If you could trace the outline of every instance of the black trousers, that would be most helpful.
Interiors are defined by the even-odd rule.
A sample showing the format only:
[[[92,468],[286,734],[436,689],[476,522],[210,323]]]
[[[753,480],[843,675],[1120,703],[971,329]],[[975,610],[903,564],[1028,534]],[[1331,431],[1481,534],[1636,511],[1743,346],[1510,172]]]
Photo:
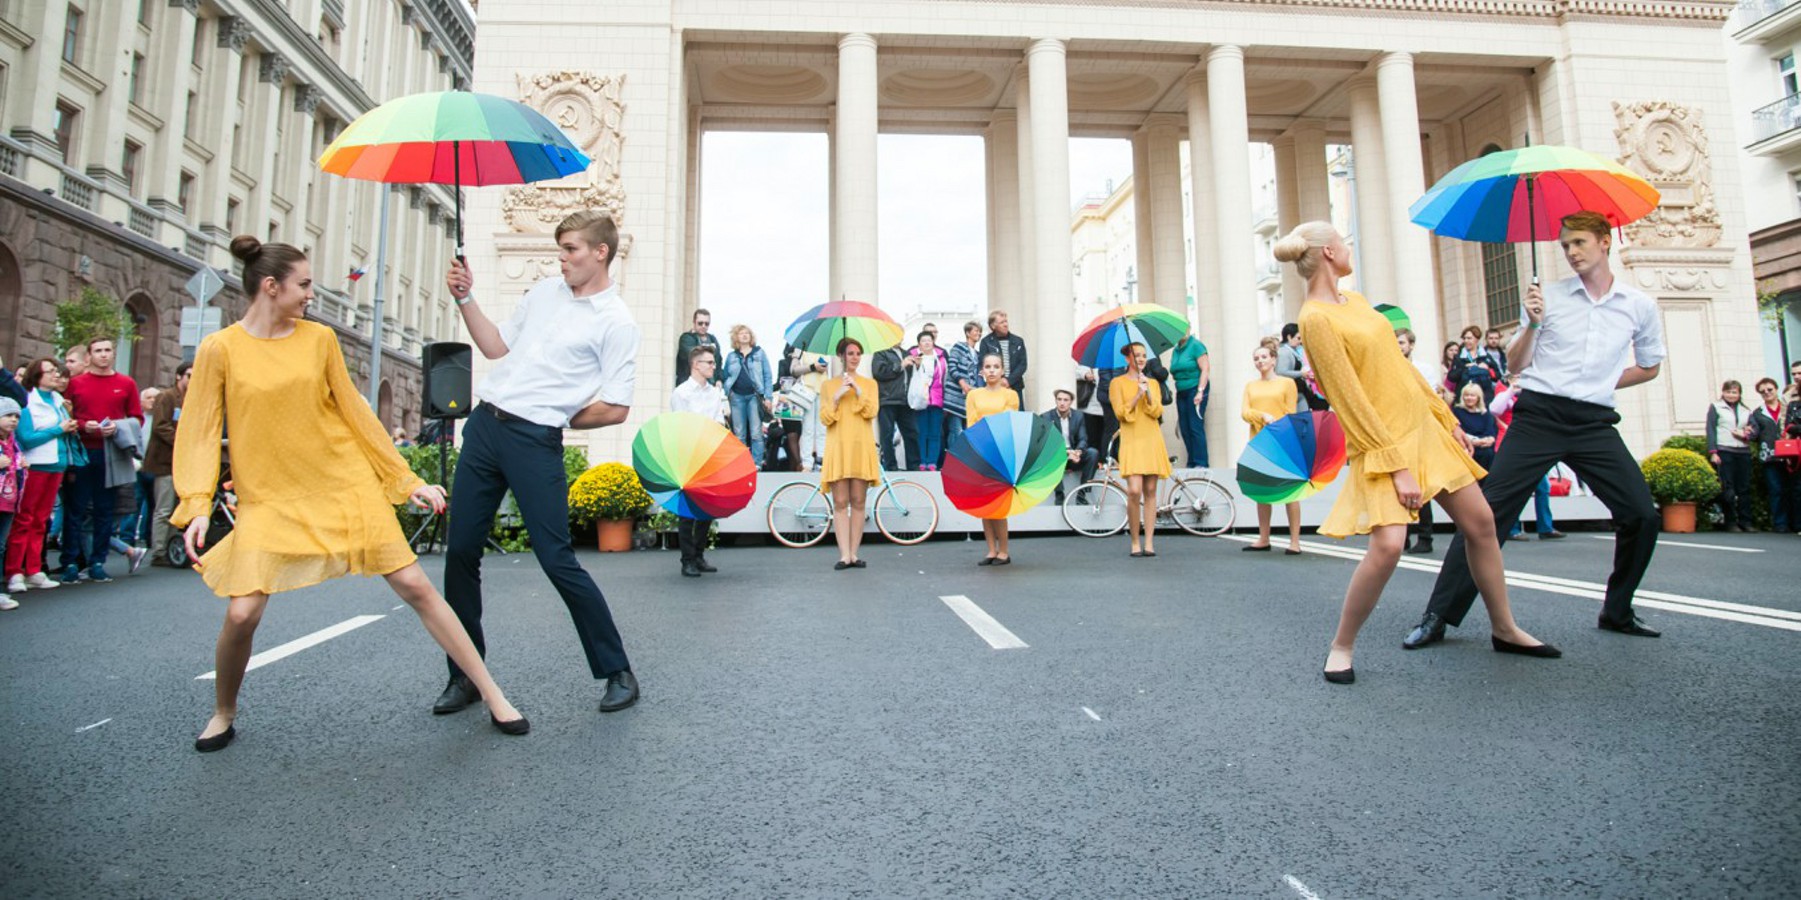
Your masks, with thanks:
[[[677,527],[678,541],[681,553],[681,563],[686,564],[698,562],[703,558],[710,529],[710,520],[679,518]]]
[[[568,504],[561,429],[535,424],[500,412],[488,403],[477,404],[464,430],[464,446],[455,471],[449,512],[445,583],[446,599],[484,659],[486,650],[482,625],[481,560],[493,520],[506,491],[512,489],[539,564],[568,608],[594,677],[599,680],[631,668],[602,592],[574,555],[568,524]],[[452,677],[462,674],[454,663],[447,661]]]
[[[1496,538],[1504,540],[1540,481],[1554,464],[1565,463],[1594,491],[1613,517],[1616,536],[1613,570],[1607,582],[1601,618],[1620,625],[1632,621],[1632,599],[1652,558],[1661,524],[1641,470],[1614,428],[1621,418],[1613,408],[1527,390],[1517,401],[1511,426],[1486,479],[1480,485],[1495,516]],[[1463,537],[1454,535],[1427,608],[1453,626],[1460,625],[1478,593],[1469,570]]]
[[[1718,453],[1720,460],[1718,474],[1722,489],[1719,498],[1723,516],[1722,526],[1736,525],[1749,531],[1752,527],[1751,455],[1747,452],[1722,451]]]
[[[903,403],[899,404],[884,404],[879,407],[877,432],[880,458],[884,470],[892,471],[899,470],[913,471],[918,469],[920,444],[915,411]],[[897,464],[894,442],[894,436],[897,429],[900,433],[904,452],[903,457],[904,467]]]

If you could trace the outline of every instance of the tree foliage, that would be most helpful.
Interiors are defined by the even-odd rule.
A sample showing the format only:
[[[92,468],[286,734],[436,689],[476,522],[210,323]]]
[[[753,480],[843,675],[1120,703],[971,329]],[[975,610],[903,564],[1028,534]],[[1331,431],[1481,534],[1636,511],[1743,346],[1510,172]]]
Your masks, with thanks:
[[[96,338],[110,338],[119,346],[137,338],[135,325],[125,306],[121,301],[91,286],[84,286],[76,298],[59,303],[56,309],[55,345],[58,355],[66,353],[71,347],[83,345]]]

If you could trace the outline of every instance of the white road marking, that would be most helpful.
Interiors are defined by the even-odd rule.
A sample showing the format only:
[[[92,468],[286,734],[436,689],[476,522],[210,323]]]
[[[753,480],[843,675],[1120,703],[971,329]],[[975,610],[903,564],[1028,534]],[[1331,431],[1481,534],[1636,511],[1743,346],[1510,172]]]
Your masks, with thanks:
[[[964,595],[951,595],[939,597],[948,607],[994,649],[1025,649],[1028,645]]]
[[[397,611],[405,607],[403,603],[402,605],[398,605],[391,608],[391,611]]]
[[[1083,712],[1095,721],[1102,721],[1101,717],[1091,709],[1085,706],[1081,708]]]
[[[82,733],[104,725],[113,720],[111,717],[98,722],[76,729],[76,733]]]
[[[1660,537],[1656,546],[1661,547],[1669,546],[1746,553],[1762,553],[1766,550],[1755,548],[1745,548],[1667,540]],[[1613,542],[1616,536],[1610,535],[1588,535],[1593,539]]]
[[[1633,605],[1643,607],[1801,632],[1801,612],[1743,604],[1642,589],[1635,594]],[[1605,595],[1605,584],[1507,570],[1506,576],[1508,585],[1600,601]],[[1359,548],[1334,546],[1304,540],[1301,544],[1303,551],[1354,561],[1363,560],[1366,551]],[[1397,567],[1436,574],[1441,570],[1441,564],[1435,560],[1402,557]],[[1226,539],[1250,544],[1254,539],[1248,536],[1222,535]]]
[[[250,671],[280,660],[328,640],[382,619],[381,615],[362,615],[345,621],[252,656],[245,670]],[[195,680],[212,680],[216,678],[216,670],[197,676]]]
[[[1311,890],[1302,882],[1294,876],[1285,874],[1284,878],[1287,884],[1304,900],[1322,900],[1322,898]]]

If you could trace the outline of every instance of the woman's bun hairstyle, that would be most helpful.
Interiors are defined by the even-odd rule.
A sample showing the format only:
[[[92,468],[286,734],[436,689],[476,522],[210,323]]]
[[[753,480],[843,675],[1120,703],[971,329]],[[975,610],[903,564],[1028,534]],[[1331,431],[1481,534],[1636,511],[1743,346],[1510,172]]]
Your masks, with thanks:
[[[1292,233],[1281,238],[1273,245],[1272,250],[1274,256],[1277,261],[1286,263],[1298,260],[1305,255],[1309,248],[1306,238],[1298,234]]]
[[[246,298],[254,300],[264,279],[271,278],[280,283],[290,275],[298,263],[306,259],[306,255],[297,248],[285,243],[263,243],[253,236],[240,235],[233,238],[229,246],[232,255],[243,262],[242,287]]]
[[[229,251],[232,255],[248,264],[252,260],[260,253],[263,244],[254,237],[247,235],[240,235],[233,238],[229,246]]]

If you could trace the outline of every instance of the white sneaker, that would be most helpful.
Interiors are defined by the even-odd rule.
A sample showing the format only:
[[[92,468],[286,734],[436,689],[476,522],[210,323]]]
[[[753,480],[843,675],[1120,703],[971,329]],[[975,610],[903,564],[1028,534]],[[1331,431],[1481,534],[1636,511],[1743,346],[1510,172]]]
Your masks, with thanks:
[[[26,585],[29,589],[36,590],[56,588],[61,586],[60,582],[55,581],[51,579],[43,572],[39,572],[26,577]]]
[[[127,552],[129,563],[128,576],[135,576],[149,556],[149,550],[132,546]]]
[[[14,574],[7,582],[5,593],[22,593],[27,590],[26,581],[23,574]]]
[[[0,611],[17,609],[20,604],[16,601],[12,599],[8,593],[0,593]]]

